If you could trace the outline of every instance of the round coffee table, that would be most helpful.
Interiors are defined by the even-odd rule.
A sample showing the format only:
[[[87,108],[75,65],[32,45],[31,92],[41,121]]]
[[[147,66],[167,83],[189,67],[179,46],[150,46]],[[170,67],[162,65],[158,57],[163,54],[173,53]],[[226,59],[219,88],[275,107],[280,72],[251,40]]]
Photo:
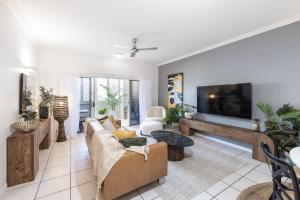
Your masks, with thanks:
[[[194,145],[194,143],[192,139],[181,134],[170,131],[164,130],[159,130],[151,132],[152,137],[158,141],[159,142],[166,142],[168,145],[168,160],[171,161],[179,161],[183,159],[184,157],[184,147],[188,147]]]

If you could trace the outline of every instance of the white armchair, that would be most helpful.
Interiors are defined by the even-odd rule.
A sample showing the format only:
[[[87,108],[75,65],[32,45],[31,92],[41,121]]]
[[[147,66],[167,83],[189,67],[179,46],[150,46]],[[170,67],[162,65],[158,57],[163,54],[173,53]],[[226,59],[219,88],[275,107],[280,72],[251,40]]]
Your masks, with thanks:
[[[161,122],[163,123],[166,116],[166,109],[164,107],[160,106],[154,106],[150,107],[147,111],[146,115],[146,119],[144,120],[149,121],[154,121]]]

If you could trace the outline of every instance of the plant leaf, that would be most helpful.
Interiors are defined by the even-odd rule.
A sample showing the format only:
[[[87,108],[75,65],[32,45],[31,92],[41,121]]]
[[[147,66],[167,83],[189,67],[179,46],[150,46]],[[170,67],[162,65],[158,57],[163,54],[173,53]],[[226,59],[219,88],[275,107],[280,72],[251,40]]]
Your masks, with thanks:
[[[271,120],[273,118],[274,118],[275,113],[274,112],[272,106],[266,103],[262,102],[259,102],[258,101],[257,106],[264,114],[266,118],[266,119]]]

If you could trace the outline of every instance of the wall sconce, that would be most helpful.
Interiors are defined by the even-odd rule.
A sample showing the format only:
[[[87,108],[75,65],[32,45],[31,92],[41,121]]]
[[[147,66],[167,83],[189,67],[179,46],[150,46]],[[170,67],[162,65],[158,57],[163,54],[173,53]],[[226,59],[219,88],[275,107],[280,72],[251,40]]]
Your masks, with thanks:
[[[23,73],[27,75],[30,75],[30,73],[34,73],[35,72],[37,68],[33,67],[24,67],[20,69],[21,73]]]

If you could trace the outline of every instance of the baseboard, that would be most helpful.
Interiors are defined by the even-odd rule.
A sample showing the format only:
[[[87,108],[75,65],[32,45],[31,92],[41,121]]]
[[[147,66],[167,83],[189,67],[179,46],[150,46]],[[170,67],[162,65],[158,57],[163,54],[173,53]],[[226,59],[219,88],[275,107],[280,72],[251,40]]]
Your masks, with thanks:
[[[205,135],[199,133],[195,133],[201,137],[214,141],[225,144],[232,147],[236,148],[252,153],[252,149],[250,149],[246,147],[241,146],[236,144],[234,144],[230,142],[224,141],[220,139]]]
[[[5,184],[1,186],[0,191],[0,193],[4,192],[7,187],[7,183],[5,183]]]

